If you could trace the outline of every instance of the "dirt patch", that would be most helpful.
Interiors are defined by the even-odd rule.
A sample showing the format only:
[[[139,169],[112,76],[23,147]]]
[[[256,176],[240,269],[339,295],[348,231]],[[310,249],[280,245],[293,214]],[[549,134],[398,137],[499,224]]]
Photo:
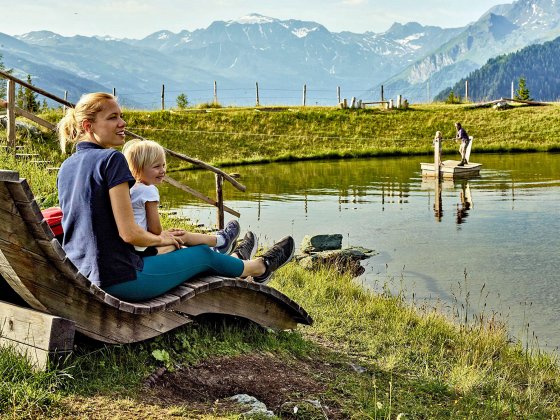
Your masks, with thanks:
[[[156,402],[160,405],[186,406],[199,413],[213,414],[239,412],[239,406],[227,399],[238,394],[248,394],[265,404],[268,409],[286,419],[294,415],[294,407],[299,419],[304,412],[310,415],[305,418],[344,418],[336,402],[326,397],[329,385],[335,380],[337,368],[329,364],[312,360],[284,359],[268,353],[255,353],[234,357],[209,359],[195,366],[183,368],[174,372],[166,372],[151,383],[150,389],[144,397],[145,402]]]

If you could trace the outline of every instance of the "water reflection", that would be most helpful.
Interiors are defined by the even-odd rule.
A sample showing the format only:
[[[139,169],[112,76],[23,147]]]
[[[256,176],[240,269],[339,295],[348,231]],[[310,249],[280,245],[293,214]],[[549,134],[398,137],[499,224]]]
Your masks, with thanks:
[[[470,211],[473,207],[472,193],[471,192],[470,183],[468,179],[452,180],[449,179],[423,178],[421,188],[424,190],[434,189],[434,201],[433,208],[435,220],[441,223],[444,213],[443,207],[442,190],[446,189],[454,191],[459,187],[459,192],[458,196],[459,200],[456,205],[455,218],[457,226],[458,225],[465,223]]]
[[[407,293],[430,302],[443,301],[452,305],[453,288],[468,279],[468,291],[474,295],[483,289],[488,295],[479,306],[508,316],[514,334],[519,336],[529,322],[532,330],[538,333],[542,345],[556,346],[560,344],[560,297],[557,286],[560,276],[560,217],[560,154],[481,155],[479,160],[484,165],[479,178],[460,180],[427,181],[421,178],[419,163],[426,157],[388,158],[324,162],[305,162],[235,167],[227,171],[241,173],[241,182],[247,186],[247,194],[225,187],[224,194],[227,205],[240,212],[242,228],[258,232],[261,243],[267,244],[286,234],[292,234],[298,244],[306,234],[342,233],[345,245],[358,245],[377,250],[379,254],[365,263],[366,272],[362,278],[364,285],[374,288],[389,278],[397,279],[393,289],[405,288]],[[215,210],[163,185],[160,194],[165,202],[197,222],[215,225]],[[199,171],[187,171],[171,175],[208,196],[214,196],[214,177]],[[533,303],[530,315],[525,313],[523,302]]]

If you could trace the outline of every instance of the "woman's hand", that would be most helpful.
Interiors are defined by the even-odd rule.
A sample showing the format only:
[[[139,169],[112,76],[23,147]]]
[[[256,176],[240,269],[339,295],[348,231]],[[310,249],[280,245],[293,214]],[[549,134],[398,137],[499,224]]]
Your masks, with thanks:
[[[161,239],[162,240],[162,244],[160,245],[171,245],[178,249],[183,245],[183,242],[181,238],[175,232],[171,232],[172,229],[164,231],[159,235],[158,235]]]
[[[173,235],[178,237],[182,236],[187,232],[183,229],[175,228],[169,228],[171,229],[167,229],[166,231]]]

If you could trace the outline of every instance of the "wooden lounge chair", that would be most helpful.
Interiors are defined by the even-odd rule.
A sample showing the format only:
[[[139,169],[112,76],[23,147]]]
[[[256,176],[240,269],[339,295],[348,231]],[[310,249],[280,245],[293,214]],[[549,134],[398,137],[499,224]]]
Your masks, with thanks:
[[[292,329],[299,323],[310,325],[313,321],[303,308],[283,294],[270,287],[242,280],[215,276],[203,277],[184,283],[166,294],[144,302],[134,303],[122,301],[106,293],[81,274],[68,258],[46,222],[26,180],[20,178],[17,172],[0,170],[0,274],[14,291],[32,308],[39,311],[74,321],[76,330],[94,339],[108,343],[131,343],[151,338],[192,321],[193,317],[201,314],[210,313],[240,316],[272,329]]]

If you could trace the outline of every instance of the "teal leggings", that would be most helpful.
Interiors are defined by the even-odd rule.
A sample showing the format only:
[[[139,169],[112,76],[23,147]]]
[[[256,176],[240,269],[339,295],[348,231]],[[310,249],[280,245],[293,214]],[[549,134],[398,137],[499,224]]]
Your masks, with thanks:
[[[194,247],[183,248],[166,254],[151,256],[143,258],[144,264],[142,271],[137,271],[137,279],[104,288],[106,292],[120,299],[127,301],[140,301],[150,299],[163,294],[197,275],[204,272],[229,277],[237,277],[241,275],[244,269],[244,262],[237,258],[215,252],[205,245],[192,246]]]

